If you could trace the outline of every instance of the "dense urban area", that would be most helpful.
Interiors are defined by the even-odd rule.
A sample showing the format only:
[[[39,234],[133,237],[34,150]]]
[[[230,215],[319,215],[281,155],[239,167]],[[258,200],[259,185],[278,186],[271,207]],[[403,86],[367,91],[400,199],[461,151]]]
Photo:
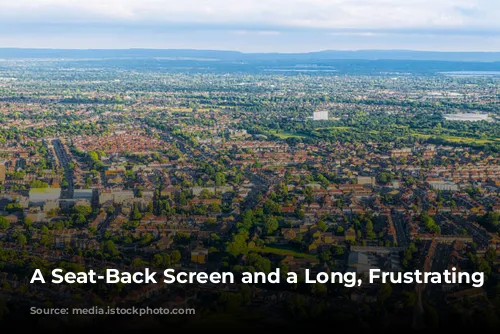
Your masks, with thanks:
[[[397,61],[393,72],[385,62],[379,73],[363,72],[364,62],[308,63],[282,66],[261,62],[245,72],[243,64],[229,65],[227,70],[215,60],[45,59],[0,59],[0,320],[17,322],[29,311],[27,305],[63,307],[144,305],[163,307],[191,307],[197,310],[195,317],[151,317],[151,323],[202,326],[215,323],[239,325],[259,323],[269,327],[315,322],[355,328],[413,327],[435,329],[445,323],[460,328],[500,325],[500,262],[496,253],[500,243],[500,123],[500,75],[496,72],[452,72],[420,73]],[[127,271],[146,267],[160,271],[169,268],[187,272],[258,271],[268,273],[279,267],[280,272],[355,272],[362,278],[372,267],[388,271],[443,271],[454,267],[461,272],[485,272],[485,286],[475,288],[468,284],[366,284],[348,289],[341,284],[268,284],[156,284],[140,285],[108,284],[28,284],[35,268],[40,268],[48,276],[52,268],[81,271],[115,268]],[[75,327],[112,319],[88,316],[65,319]],[[29,318],[37,325],[57,322],[49,315]],[[122,323],[134,327],[133,318]]]

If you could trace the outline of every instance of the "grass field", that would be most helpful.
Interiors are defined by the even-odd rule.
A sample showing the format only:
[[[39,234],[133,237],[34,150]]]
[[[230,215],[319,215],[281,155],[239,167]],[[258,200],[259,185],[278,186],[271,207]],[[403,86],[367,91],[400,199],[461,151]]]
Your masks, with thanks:
[[[189,107],[169,107],[168,109],[172,112],[193,112],[193,108]],[[219,111],[223,110],[219,108],[209,108],[199,107],[195,110],[198,112],[202,113],[209,112],[212,110],[216,112]]]
[[[193,111],[192,108],[188,107],[169,107],[168,109],[172,112],[191,112]]]
[[[435,137],[451,143],[460,143],[472,145],[495,144],[500,144],[500,138],[495,138],[493,137],[481,139],[462,136],[457,136],[442,134],[433,134],[421,133],[414,130],[410,130],[410,134],[407,135],[422,139],[427,139]],[[318,128],[313,131],[318,135],[323,131],[348,132],[353,132],[351,133],[362,131],[354,127],[341,126]],[[310,137],[306,134],[293,133],[282,131],[276,132],[268,132],[269,135],[274,135],[282,139],[295,138],[306,138]],[[387,131],[371,130],[366,129],[365,133],[372,135],[389,135],[393,134],[389,128]],[[396,128],[405,128],[407,127],[395,125]],[[402,136],[397,138],[403,138]]]
[[[201,113],[205,112],[209,112],[211,111],[218,112],[222,110],[218,108],[199,108],[198,107],[197,112],[201,112]]]
[[[305,135],[292,133],[288,132],[280,131],[276,133],[272,132],[271,131],[270,135],[274,135],[280,138],[280,139],[297,138],[307,138],[307,136]]]
[[[500,143],[500,138],[495,138],[481,139],[466,137],[455,136],[447,135],[436,135],[424,134],[416,132],[413,132],[412,135],[419,138],[426,139],[433,137],[439,138],[445,140],[449,142],[457,143],[472,144],[483,144],[496,143]]]
[[[317,259],[315,255],[309,254],[291,249],[290,248],[275,246],[266,246],[262,248],[252,248],[251,250],[256,252],[258,253],[271,254],[280,255],[284,256],[291,255],[297,258],[313,259]]]
[[[411,135],[418,138],[424,139],[428,139],[434,137],[442,139],[451,142],[455,143],[474,144],[479,144],[500,143],[500,138],[490,138],[480,139],[468,137],[447,135],[436,135],[421,133],[417,131],[411,131]],[[331,127],[329,128],[319,128],[315,129],[316,131],[321,130],[333,130],[346,132],[349,131],[355,132],[360,130],[352,127]],[[387,131],[369,130],[367,133],[374,135],[381,134],[391,134],[391,131]],[[403,126],[397,126],[396,124],[395,128],[406,128]]]
[[[456,142],[470,144],[481,144],[496,143],[500,143],[500,138],[480,139],[474,138],[460,137],[444,135],[440,137],[448,141],[452,142]]]
[[[352,129],[352,127],[342,126],[336,126],[332,127],[320,128],[315,128],[315,131],[330,130],[347,131],[351,131]]]

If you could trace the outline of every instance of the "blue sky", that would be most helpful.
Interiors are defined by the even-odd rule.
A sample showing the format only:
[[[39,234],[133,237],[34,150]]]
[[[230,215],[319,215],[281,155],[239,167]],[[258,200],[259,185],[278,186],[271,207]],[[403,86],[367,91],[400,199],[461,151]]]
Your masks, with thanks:
[[[400,49],[454,51],[500,51],[500,0],[183,0],[179,1],[157,0],[0,0],[0,47],[100,48],[188,48],[237,50],[247,52],[301,52],[331,49],[345,50],[362,49]]]

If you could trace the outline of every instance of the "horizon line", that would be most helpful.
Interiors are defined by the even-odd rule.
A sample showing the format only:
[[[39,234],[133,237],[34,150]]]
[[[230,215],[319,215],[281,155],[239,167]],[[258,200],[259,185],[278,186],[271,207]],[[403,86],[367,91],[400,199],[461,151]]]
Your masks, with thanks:
[[[305,54],[327,52],[404,52],[427,53],[441,53],[445,54],[456,53],[465,53],[463,54],[480,53],[489,54],[500,53],[500,50],[496,51],[474,50],[433,50],[427,49],[423,50],[415,49],[379,49],[375,48],[359,49],[325,49],[296,52],[274,51],[242,51],[231,49],[193,48],[166,48],[144,47],[118,48],[92,48],[66,47],[62,48],[58,47],[20,47],[0,46],[0,50],[30,50],[63,51],[125,51],[136,50],[159,51],[200,51],[237,53],[244,54]]]

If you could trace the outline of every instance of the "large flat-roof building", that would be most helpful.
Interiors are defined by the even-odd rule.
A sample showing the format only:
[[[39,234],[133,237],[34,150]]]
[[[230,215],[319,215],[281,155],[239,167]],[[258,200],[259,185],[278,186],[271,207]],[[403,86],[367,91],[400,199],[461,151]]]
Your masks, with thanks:
[[[91,201],[93,197],[93,190],[91,189],[76,189],[74,190],[73,199],[77,200],[78,199],[85,199],[89,201]]]
[[[458,185],[456,183],[447,181],[430,181],[428,182],[431,188],[435,190],[446,191],[458,191],[459,189]]]
[[[328,120],[329,118],[328,111],[324,110],[320,111],[315,111],[313,114],[313,120],[317,121],[318,120]]]
[[[37,206],[41,206],[45,205],[49,201],[56,201],[60,199],[61,195],[61,188],[31,188],[29,194],[29,201],[30,205]]]
[[[483,121],[491,121],[491,119],[488,114],[465,113],[464,113],[460,113],[462,114],[445,114],[444,116],[446,120],[457,121],[466,121],[470,122]]]

